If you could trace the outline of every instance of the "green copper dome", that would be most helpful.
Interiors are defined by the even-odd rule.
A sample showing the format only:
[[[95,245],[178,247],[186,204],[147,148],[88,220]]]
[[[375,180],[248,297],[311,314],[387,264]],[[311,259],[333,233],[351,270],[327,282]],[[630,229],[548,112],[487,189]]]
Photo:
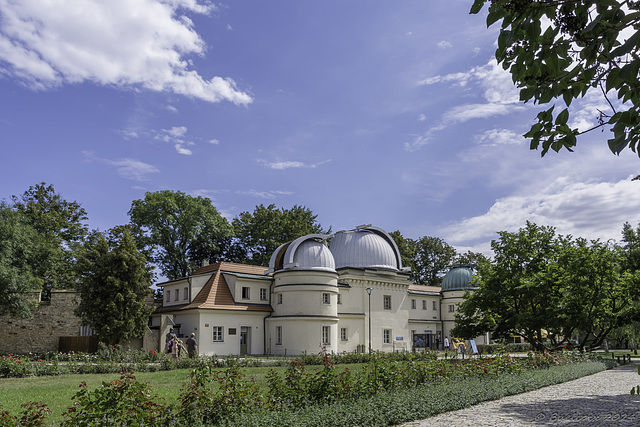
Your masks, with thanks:
[[[444,277],[442,283],[441,289],[443,292],[456,290],[475,289],[469,285],[472,279],[474,271],[473,272],[474,264],[457,264],[449,266],[450,269]]]

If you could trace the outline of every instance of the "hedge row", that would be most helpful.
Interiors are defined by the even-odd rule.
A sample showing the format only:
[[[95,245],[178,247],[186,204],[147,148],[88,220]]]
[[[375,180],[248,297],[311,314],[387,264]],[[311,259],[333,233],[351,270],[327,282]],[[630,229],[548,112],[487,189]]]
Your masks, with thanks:
[[[543,387],[568,381],[599,372],[614,366],[610,361],[587,361],[568,365],[554,366],[547,369],[531,370],[525,372],[478,378],[468,378],[440,383],[432,383],[410,389],[381,392],[373,396],[353,401],[321,406],[314,406],[296,411],[270,411],[242,413],[234,418],[223,420],[219,425],[229,427],[233,426],[260,427],[266,425],[285,425],[291,427],[361,426],[365,425],[370,427],[394,425],[434,416],[438,414],[468,407],[483,402],[538,389]]]

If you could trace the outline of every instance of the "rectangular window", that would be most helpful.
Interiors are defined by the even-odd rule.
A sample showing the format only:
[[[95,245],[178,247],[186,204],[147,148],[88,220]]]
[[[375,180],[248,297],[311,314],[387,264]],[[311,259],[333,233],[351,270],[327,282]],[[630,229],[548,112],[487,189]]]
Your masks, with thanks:
[[[228,328],[228,335],[236,335],[237,333],[237,328]]]
[[[330,294],[328,293],[323,293],[322,296],[322,303],[325,304],[330,304]]]
[[[212,328],[213,334],[213,342],[223,342],[223,327],[221,326],[215,326]]]
[[[242,299],[250,299],[250,288],[248,287],[242,287]]]
[[[267,301],[267,289],[265,288],[260,288],[260,300],[263,301]]]
[[[391,330],[389,329],[384,329],[383,332],[383,343],[386,344],[391,344],[391,335],[392,337]]]
[[[167,290],[166,293],[166,301],[169,302],[170,302],[170,290]]]
[[[453,305],[449,305],[448,311],[451,313],[455,311],[455,306]]]
[[[328,326],[322,326],[322,344],[325,345],[330,345],[330,327]]]
[[[282,327],[280,326],[276,326],[276,345],[282,345]]]
[[[337,304],[342,304],[342,298],[341,294],[338,294],[337,297]]]
[[[416,309],[416,301],[417,300],[413,299],[411,301],[411,309]]]
[[[348,341],[348,337],[347,328],[341,328],[341,341]]]
[[[422,309],[425,310],[427,309],[427,302],[426,300],[422,300]]]
[[[390,310],[391,308],[391,297],[390,295],[387,295],[383,296],[383,308],[386,310]]]
[[[179,299],[179,289],[176,289],[175,292],[175,299],[173,300],[178,301]]]
[[[282,294],[278,294],[277,299],[277,304],[282,304],[283,302],[283,296]]]
[[[432,301],[432,308],[433,310],[437,310],[437,303],[436,301]]]
[[[187,300],[189,296],[188,293],[188,289],[186,286],[183,290],[183,300]]]

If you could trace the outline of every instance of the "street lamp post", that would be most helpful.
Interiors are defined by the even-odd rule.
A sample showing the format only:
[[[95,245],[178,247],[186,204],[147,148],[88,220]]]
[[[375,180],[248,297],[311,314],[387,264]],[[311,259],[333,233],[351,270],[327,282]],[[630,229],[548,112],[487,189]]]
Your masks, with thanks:
[[[369,312],[368,316],[369,332],[369,353],[370,355],[372,351],[371,342],[372,338],[371,337],[371,293],[373,289],[372,287],[368,287],[367,286],[366,291],[368,295]]]

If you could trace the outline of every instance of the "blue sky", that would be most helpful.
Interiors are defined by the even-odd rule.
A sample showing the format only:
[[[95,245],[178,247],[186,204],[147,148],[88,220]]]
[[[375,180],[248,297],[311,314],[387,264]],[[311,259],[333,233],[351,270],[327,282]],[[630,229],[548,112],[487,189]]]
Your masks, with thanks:
[[[605,144],[610,132],[595,131],[581,139],[575,153],[551,153],[543,158],[522,138],[540,108],[522,104],[508,74],[493,61],[497,28],[486,29],[485,17],[468,15],[471,1],[263,1],[243,0],[216,3],[194,0],[49,0],[0,0],[0,199],[9,199],[41,181],[51,184],[68,200],[77,200],[88,212],[90,228],[105,230],[127,222],[131,200],[143,198],[145,192],[168,189],[211,198],[217,209],[229,219],[262,203],[288,208],[298,204],[312,209],[321,224],[336,231],[367,223],[411,237],[439,236],[460,250],[487,251],[498,230],[516,231],[528,221],[555,226],[560,234],[618,240],[623,222],[640,223],[640,183],[629,180],[640,172],[640,161],[634,153],[611,154]],[[589,96],[578,103],[572,124],[584,129],[595,123],[597,108],[607,108],[600,96]]]

